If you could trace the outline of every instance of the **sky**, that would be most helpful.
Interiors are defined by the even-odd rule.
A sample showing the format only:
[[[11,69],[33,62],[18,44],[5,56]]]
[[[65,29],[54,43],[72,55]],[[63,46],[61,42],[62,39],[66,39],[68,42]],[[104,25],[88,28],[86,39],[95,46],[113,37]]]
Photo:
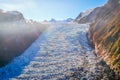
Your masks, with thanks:
[[[73,18],[73,19],[77,17],[78,16],[80,12],[90,9],[100,6],[104,5],[107,1],[108,0],[0,0],[0,9],[6,10],[9,11],[18,11],[22,13],[26,19],[32,19],[37,21],[50,20],[52,18],[56,19],[57,20],[61,20],[69,18]]]

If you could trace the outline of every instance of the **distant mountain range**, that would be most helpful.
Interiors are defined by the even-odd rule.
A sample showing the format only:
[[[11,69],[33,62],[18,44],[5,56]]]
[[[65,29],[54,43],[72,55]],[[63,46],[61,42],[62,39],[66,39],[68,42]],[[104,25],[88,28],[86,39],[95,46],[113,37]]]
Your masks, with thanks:
[[[60,22],[71,22],[75,19],[69,18],[68,18],[65,20],[57,20],[53,18],[52,19],[48,21],[46,20],[43,22],[53,22],[51,23]]]

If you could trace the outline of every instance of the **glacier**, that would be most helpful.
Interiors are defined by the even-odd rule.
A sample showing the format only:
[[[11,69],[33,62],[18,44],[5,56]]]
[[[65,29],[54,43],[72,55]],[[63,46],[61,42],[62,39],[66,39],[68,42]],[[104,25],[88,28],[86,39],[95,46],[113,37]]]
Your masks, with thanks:
[[[31,79],[48,80],[55,80],[64,76],[73,71],[74,71],[74,69],[82,65],[83,63],[83,56],[91,51],[93,49],[88,45],[88,41],[86,35],[89,28],[89,24],[81,24],[73,23],[69,24],[65,23],[63,24],[58,24],[52,25],[45,31],[39,37],[23,54],[18,57],[14,58],[14,60],[9,63],[9,64],[2,68],[0,68],[0,80],[27,80]],[[88,54],[91,55],[94,57],[94,55],[92,54]]]

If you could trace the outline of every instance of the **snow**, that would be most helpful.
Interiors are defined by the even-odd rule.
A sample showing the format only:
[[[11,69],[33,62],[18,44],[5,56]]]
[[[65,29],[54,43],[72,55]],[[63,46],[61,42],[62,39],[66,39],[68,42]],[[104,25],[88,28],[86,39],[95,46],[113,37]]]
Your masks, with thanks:
[[[20,13],[17,11],[7,11],[7,13],[15,15],[19,15]]]
[[[9,13],[7,14],[17,15],[22,14],[20,12],[16,11],[8,11],[0,9],[0,12],[3,13]]]
[[[16,58],[10,63],[6,66],[2,68],[0,68],[0,80],[4,80],[11,79],[9,80],[24,79],[37,79],[41,80],[46,79],[56,79],[63,76],[68,73],[72,71],[75,68],[82,65],[83,63],[83,59],[82,59],[86,52],[91,50],[90,46],[89,46],[87,41],[86,34],[88,30],[89,26],[88,24],[76,24],[72,23],[74,24],[55,24],[55,25],[48,28],[33,44],[20,56]]]
[[[7,14],[17,15],[22,14],[20,12],[16,11],[8,11],[0,9],[0,12],[3,13],[9,13]]]
[[[88,10],[87,10],[83,12],[81,12],[79,18],[76,20],[78,21],[91,13],[94,9],[90,9]]]

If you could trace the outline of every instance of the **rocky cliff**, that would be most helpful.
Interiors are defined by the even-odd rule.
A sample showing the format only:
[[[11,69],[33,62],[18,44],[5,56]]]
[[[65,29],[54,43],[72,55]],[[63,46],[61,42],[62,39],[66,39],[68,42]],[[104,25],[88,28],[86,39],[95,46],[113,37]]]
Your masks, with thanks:
[[[46,27],[46,26],[34,21],[26,21],[23,16],[22,13],[15,11],[6,11],[0,10],[0,67],[4,66],[5,65],[11,61],[11,60],[17,56],[18,56],[30,46],[38,37],[41,33]]]
[[[77,22],[81,23],[92,22],[91,26],[88,33],[88,37],[91,43],[95,48],[95,51],[96,53],[100,58],[105,60],[106,62],[110,67],[110,68],[114,70],[119,77],[120,77],[120,0],[108,0],[108,3],[101,7],[96,8],[88,15],[84,17],[78,21]]]

